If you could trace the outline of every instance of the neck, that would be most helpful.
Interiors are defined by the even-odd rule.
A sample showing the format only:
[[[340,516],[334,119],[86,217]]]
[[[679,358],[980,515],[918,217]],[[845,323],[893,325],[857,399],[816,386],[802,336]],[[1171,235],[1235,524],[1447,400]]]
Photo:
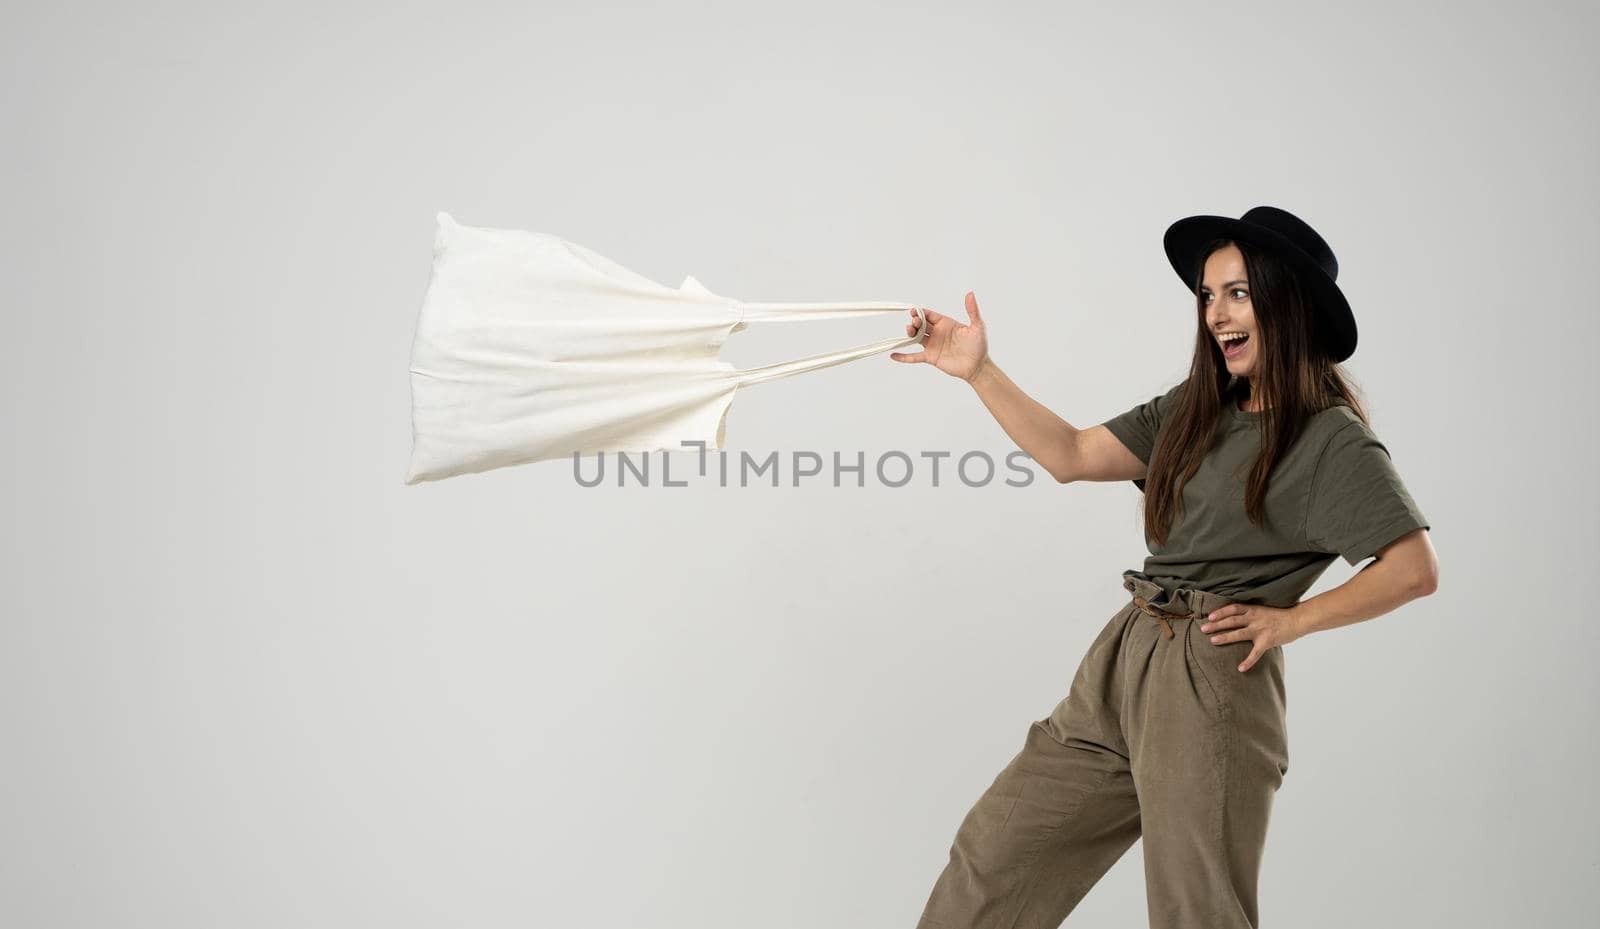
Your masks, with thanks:
[[[1261,412],[1264,408],[1255,396],[1248,379],[1242,379],[1238,387],[1239,395],[1238,409],[1245,412]]]

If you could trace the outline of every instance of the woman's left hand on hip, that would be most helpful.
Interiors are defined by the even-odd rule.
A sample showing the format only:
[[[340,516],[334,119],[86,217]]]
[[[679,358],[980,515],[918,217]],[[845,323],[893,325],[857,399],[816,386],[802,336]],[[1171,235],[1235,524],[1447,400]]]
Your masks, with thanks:
[[[1269,648],[1286,644],[1300,637],[1296,626],[1294,608],[1279,608],[1256,604],[1227,604],[1209,613],[1199,629],[1208,634],[1213,644],[1222,645],[1249,639],[1252,643],[1252,650],[1238,668],[1242,672],[1248,671]]]

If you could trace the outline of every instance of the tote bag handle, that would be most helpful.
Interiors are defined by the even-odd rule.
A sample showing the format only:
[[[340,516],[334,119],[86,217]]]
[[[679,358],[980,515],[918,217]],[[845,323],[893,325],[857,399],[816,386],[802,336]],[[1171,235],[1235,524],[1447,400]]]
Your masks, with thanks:
[[[803,303],[764,303],[735,301],[741,310],[741,322],[795,321],[846,317],[880,313],[914,311],[919,319],[919,329],[913,336],[887,339],[844,350],[822,353],[784,362],[779,362],[734,372],[732,376],[739,387],[812,371],[919,343],[928,331],[927,315],[921,307],[903,303],[849,302]]]

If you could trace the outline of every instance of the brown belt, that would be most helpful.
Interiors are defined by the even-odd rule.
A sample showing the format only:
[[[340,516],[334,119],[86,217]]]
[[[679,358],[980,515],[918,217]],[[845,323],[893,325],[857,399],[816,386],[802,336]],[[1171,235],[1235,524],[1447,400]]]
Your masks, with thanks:
[[[1146,598],[1136,594],[1133,597],[1133,601],[1140,610],[1160,620],[1165,627],[1169,639],[1176,635],[1167,617],[1171,616],[1181,618],[1191,616],[1194,612],[1186,608],[1182,613],[1164,611],[1151,606]]]

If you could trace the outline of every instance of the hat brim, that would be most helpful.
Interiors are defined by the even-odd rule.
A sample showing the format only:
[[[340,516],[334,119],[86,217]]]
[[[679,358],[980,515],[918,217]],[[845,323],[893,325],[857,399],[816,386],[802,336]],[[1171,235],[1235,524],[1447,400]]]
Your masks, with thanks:
[[[1226,237],[1265,247],[1300,271],[1318,303],[1326,311],[1318,317],[1319,333],[1334,363],[1344,361],[1353,354],[1357,341],[1357,328],[1351,307],[1342,291],[1318,262],[1289,239],[1269,228],[1230,217],[1199,214],[1178,220],[1167,229],[1163,242],[1169,263],[1191,293],[1202,271],[1202,249],[1214,238]]]

